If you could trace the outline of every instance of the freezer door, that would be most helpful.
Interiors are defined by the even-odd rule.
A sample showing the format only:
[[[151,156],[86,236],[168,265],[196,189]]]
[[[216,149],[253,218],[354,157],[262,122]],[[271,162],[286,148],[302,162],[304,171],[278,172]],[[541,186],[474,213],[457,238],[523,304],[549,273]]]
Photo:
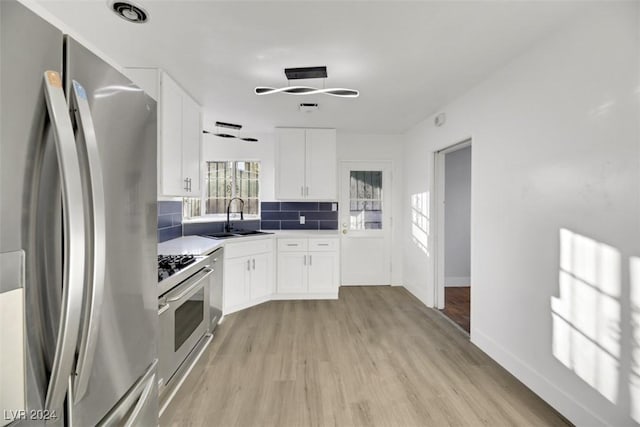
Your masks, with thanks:
[[[137,381],[120,401],[112,409],[106,417],[97,424],[98,427],[110,427],[114,426],[131,427],[137,427],[146,426],[153,427],[158,425],[158,415],[159,411],[158,402],[157,359],[141,378]]]
[[[25,255],[24,288],[24,317],[26,336],[25,361],[26,405],[29,410],[43,410],[54,361],[63,293],[62,246],[62,206],[60,174],[55,145],[46,106],[43,75],[46,70],[62,71],[63,34],[17,1],[1,0],[0,8],[0,253],[24,250]],[[1,328],[19,328],[23,319],[15,319],[14,324],[0,324]],[[21,386],[3,383],[1,387],[9,387],[8,393],[17,393]],[[23,420],[24,425],[44,425],[44,419],[38,420]],[[62,421],[59,409],[55,415]]]
[[[77,366],[80,371],[85,366],[86,371],[76,372],[77,377],[88,376],[85,387],[76,380],[72,408],[72,423],[79,426],[95,425],[109,413],[156,359],[158,328],[156,280],[157,272],[157,224],[156,103],[119,72],[69,37],[65,37],[66,61],[65,86],[69,95],[73,89],[73,80],[82,88],[81,95],[88,101],[102,177],[102,191],[106,208],[104,214],[104,263],[100,266],[96,264],[100,259],[90,263],[89,269],[104,268],[102,293],[92,320],[90,300],[86,300],[82,322],[93,322],[97,327],[84,326],[81,332],[98,335],[82,337],[79,352],[86,360]],[[91,183],[91,161],[88,148],[80,149],[86,183]],[[79,112],[76,104],[73,113],[78,126],[88,123],[86,119],[78,116]],[[87,298],[92,299],[92,273],[87,278]],[[77,133],[79,146],[86,144],[81,127]],[[100,218],[90,210],[87,214],[90,219]],[[92,351],[85,351],[86,345],[93,345]],[[92,193],[89,184],[85,191]]]

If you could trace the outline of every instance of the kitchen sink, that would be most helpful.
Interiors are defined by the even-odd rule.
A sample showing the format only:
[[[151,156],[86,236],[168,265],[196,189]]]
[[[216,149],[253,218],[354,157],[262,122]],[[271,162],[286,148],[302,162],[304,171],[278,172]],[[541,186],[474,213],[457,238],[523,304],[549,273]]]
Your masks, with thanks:
[[[224,239],[237,238],[249,236],[262,235],[269,234],[273,234],[273,233],[256,230],[249,230],[245,231],[227,232],[212,233],[205,236],[216,239]]]
[[[257,230],[249,230],[247,231],[238,231],[234,233],[241,236],[259,235],[266,234],[274,234],[270,232],[261,231]]]
[[[236,234],[232,233],[222,232],[220,233],[214,233],[206,235],[208,237],[214,238],[217,239],[226,239],[228,238],[241,237]]]

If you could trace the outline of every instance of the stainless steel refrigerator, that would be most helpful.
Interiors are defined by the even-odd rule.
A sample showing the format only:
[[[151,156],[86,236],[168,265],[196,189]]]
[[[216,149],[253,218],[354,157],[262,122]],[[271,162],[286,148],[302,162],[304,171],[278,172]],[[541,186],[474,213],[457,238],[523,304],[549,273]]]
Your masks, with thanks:
[[[2,419],[0,425],[130,425],[158,425],[157,382],[156,376],[158,327],[156,281],[157,224],[156,181],[156,103],[128,79],[84,47],[14,0],[0,0],[0,333],[2,350],[0,358]]]

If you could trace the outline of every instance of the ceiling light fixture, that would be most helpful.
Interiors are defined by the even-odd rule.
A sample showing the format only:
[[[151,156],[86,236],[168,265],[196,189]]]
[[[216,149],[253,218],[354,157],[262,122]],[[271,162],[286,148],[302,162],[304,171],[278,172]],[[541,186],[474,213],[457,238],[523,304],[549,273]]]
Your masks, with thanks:
[[[141,7],[134,4],[128,1],[112,1],[110,4],[111,9],[116,15],[125,20],[129,22],[136,23],[145,23],[149,20],[149,16],[147,12]]]
[[[258,139],[250,137],[240,137],[239,132],[242,127],[242,125],[235,124],[216,121],[215,125],[216,129],[216,132],[206,131],[208,130],[203,130],[203,134],[211,134],[223,138],[236,138],[246,142],[253,143],[258,142]],[[218,128],[232,129],[238,132],[238,135],[235,135],[218,130]]]
[[[256,95],[266,95],[278,93],[285,93],[295,95],[305,95],[324,94],[339,97],[355,98],[359,96],[359,90],[343,88],[325,88],[323,80],[323,88],[316,88],[302,85],[277,88],[261,86],[256,87],[254,91]],[[288,81],[292,80],[326,78],[327,76],[327,66],[320,66],[318,67],[288,68],[284,70]]]

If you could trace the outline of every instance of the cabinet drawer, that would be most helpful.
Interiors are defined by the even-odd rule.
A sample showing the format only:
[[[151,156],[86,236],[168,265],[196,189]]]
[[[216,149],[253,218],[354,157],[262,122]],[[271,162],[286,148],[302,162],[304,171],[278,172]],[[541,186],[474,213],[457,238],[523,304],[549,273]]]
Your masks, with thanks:
[[[278,239],[278,252],[288,252],[307,251],[307,238],[287,238],[285,239]]]
[[[334,238],[310,238],[308,248],[309,251],[338,251],[338,239]]]
[[[245,242],[229,242],[225,244],[224,253],[225,259],[241,257],[262,253],[269,252],[272,250],[272,238],[265,238],[267,239],[262,239]]]

